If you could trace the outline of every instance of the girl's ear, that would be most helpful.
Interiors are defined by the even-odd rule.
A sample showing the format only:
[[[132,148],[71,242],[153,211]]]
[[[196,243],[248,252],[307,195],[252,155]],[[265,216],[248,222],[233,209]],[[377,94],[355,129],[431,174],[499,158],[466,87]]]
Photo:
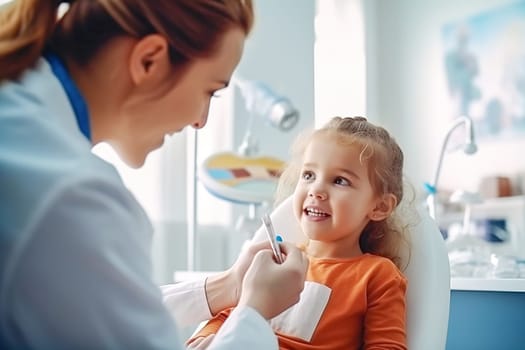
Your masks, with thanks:
[[[376,221],[380,221],[385,219],[390,215],[397,205],[397,201],[396,197],[392,194],[385,194],[380,198],[379,198],[375,206],[372,210],[369,215],[370,220]]]
[[[134,84],[139,85],[151,81],[156,81],[161,80],[168,75],[170,68],[169,49],[169,45],[165,37],[158,34],[151,34],[137,41],[130,54],[128,63],[130,75]]]

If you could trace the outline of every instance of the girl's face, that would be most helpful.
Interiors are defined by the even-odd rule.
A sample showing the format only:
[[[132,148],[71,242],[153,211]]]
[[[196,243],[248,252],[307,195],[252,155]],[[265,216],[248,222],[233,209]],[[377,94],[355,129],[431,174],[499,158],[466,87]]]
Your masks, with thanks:
[[[344,258],[362,255],[359,245],[359,238],[363,229],[374,215],[374,211],[378,203],[370,182],[366,164],[362,164],[359,159],[361,148],[356,145],[344,145],[337,141],[337,136],[331,133],[314,136],[306,148],[303,159],[303,164],[299,180],[294,193],[294,212],[305,234],[310,240],[308,247],[309,254],[319,257]]]
[[[139,103],[134,103],[125,109],[126,122],[119,135],[118,139],[113,144],[127,163],[132,166],[138,167],[143,164],[147,155],[152,151],[162,146],[165,136],[181,131],[185,127],[190,125],[196,128],[202,128],[207,122],[210,100],[215,93],[228,85],[233,72],[240,60],[243,50],[245,38],[244,32],[239,29],[233,29],[226,33],[218,50],[213,56],[194,60],[177,80],[175,84],[161,94],[154,95],[150,92],[145,98],[141,98]]]

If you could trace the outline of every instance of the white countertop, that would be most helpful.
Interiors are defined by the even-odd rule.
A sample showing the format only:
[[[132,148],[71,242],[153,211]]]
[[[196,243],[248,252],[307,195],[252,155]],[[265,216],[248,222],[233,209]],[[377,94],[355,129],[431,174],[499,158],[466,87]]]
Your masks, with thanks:
[[[513,292],[525,292],[525,278],[515,279],[491,278],[493,279],[471,278],[463,278],[453,277],[451,280],[451,290],[476,291],[490,291]],[[184,271],[179,270],[174,272],[174,281],[178,282],[197,279],[203,279],[208,276],[218,272],[208,271]]]
[[[525,278],[515,279],[492,279],[470,278],[455,278],[455,277],[451,279],[451,290],[489,291],[512,292],[525,292]]]

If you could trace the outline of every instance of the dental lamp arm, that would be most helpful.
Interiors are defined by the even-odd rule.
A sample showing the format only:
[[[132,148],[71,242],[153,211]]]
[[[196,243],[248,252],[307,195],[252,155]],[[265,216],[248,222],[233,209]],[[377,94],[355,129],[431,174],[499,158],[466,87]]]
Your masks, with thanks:
[[[430,216],[435,220],[436,218],[436,211],[435,207],[436,203],[437,187],[442,165],[445,151],[452,132],[463,124],[465,124],[466,131],[465,136],[465,142],[463,150],[466,154],[474,154],[477,150],[477,146],[475,142],[475,137],[474,133],[473,122],[471,118],[463,115],[455,119],[446,133],[442,144],[437,166],[434,174],[434,178],[431,184],[425,182],[425,187],[428,193],[427,200],[427,204]]]

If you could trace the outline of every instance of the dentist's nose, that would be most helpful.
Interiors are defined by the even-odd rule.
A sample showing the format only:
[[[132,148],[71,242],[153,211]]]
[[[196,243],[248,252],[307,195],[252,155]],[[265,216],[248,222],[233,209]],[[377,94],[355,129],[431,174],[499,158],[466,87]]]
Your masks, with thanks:
[[[192,127],[196,129],[200,129],[202,128],[206,125],[209,113],[210,105],[210,101],[208,101],[203,111],[199,121],[192,124]]]
[[[200,129],[204,127],[207,122],[208,114],[206,114],[206,115],[202,117],[200,121],[193,124],[192,123],[192,127],[196,129]]]

